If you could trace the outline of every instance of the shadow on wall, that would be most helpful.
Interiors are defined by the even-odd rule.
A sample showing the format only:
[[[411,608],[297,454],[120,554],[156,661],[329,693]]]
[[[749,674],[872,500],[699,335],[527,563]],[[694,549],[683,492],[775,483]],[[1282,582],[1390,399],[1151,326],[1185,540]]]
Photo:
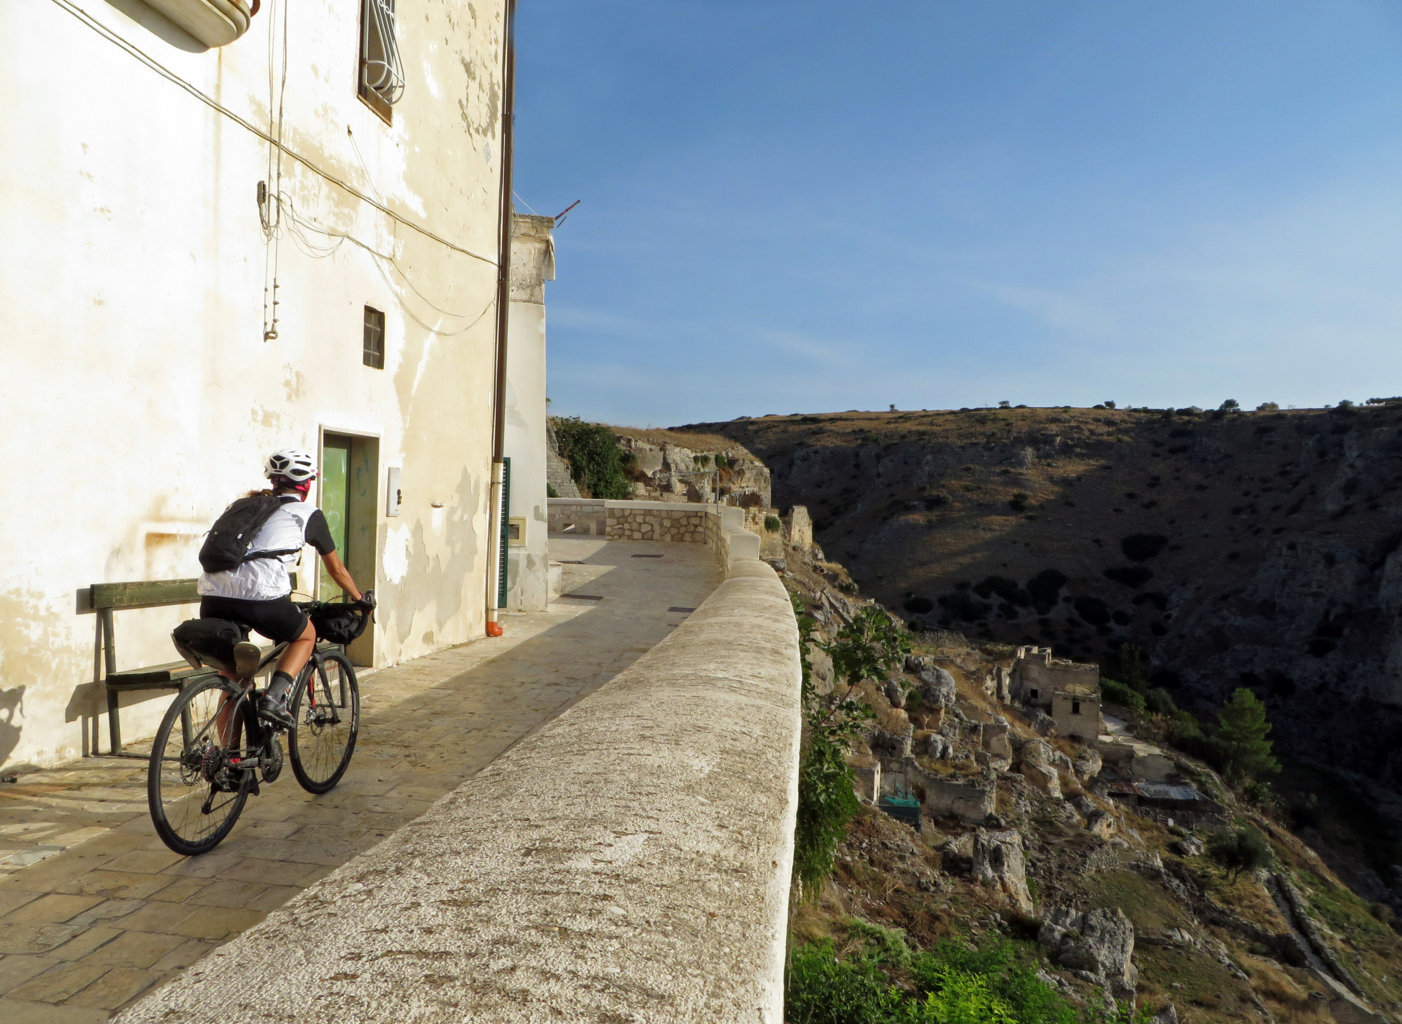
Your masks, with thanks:
[[[4,765],[18,745],[21,728],[16,722],[17,718],[23,715],[23,697],[26,687],[20,686],[15,688],[0,691],[0,765]]]

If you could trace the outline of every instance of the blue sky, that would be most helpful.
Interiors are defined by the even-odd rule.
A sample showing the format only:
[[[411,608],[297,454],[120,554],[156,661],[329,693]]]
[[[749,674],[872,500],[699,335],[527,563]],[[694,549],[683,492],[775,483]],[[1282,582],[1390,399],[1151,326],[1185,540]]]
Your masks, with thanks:
[[[546,288],[551,412],[631,426],[663,426],[768,413],[951,408],[994,404],[1216,406],[1224,399],[1305,407],[1402,394],[1402,4],[1394,0],[1293,2],[900,0],[874,5],[819,0],[525,0],[519,5],[515,187],[519,207],[551,216],[582,200],[556,230],[557,280]]]

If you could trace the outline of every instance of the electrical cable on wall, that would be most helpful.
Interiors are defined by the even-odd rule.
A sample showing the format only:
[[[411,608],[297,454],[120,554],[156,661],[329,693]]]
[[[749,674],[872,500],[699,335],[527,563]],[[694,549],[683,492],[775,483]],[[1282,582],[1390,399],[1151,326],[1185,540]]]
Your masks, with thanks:
[[[134,44],[125,39],[68,0],[49,0],[54,4],[171,83],[264,141],[274,145],[280,154],[303,165],[319,177],[382,213],[394,221],[455,252],[491,266],[498,266],[495,258],[482,255],[447,239],[423,225],[401,215],[344,180],[319,166],[311,159],[286,146],[279,137],[263,130],[180,77]]]
[[[349,233],[322,227],[300,213],[288,195],[269,196],[269,202],[279,206],[278,222],[300,252],[312,259],[330,259],[346,241],[363,250],[377,260],[377,268],[392,291],[399,291],[398,287],[379,264],[389,265],[399,277],[405,286],[427,306],[446,317],[468,321],[464,326],[447,329],[433,326],[413,313],[401,297],[400,306],[406,317],[427,331],[439,336],[452,336],[464,333],[478,323],[495,306],[495,294],[478,313],[463,313],[445,309],[417,287],[393,254],[384,252]],[[307,236],[308,231],[334,240],[328,244],[320,244]]]
[[[274,72],[276,52],[277,19],[274,12],[269,12],[268,52],[270,139],[268,158],[268,180],[272,182],[272,197],[281,195],[283,115],[288,63],[287,40],[287,0],[282,0],[282,51],[281,74],[274,105]],[[261,182],[258,191],[260,218],[265,237],[264,324],[263,339],[271,342],[278,337],[279,275],[281,204],[275,201],[270,202],[267,187]]]

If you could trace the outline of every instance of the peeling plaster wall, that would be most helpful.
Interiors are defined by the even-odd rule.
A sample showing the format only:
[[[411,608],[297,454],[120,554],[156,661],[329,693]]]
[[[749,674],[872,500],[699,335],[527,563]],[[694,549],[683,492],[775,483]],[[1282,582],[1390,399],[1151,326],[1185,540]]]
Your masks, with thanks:
[[[82,589],[95,582],[191,577],[201,535],[227,502],[261,483],[262,458],[287,444],[316,450],[324,431],[379,439],[376,579],[357,580],[380,591],[375,661],[391,663],[481,635],[484,619],[500,140],[503,3],[400,0],[397,29],[409,81],[388,125],[355,95],[358,5],[325,0],[266,0],[242,39],[208,51],[146,7],[128,0],[74,0],[90,23],[53,4],[5,6],[0,23],[0,81],[11,93],[44,100],[16,105],[5,120],[13,152],[2,168],[0,296],[12,320],[0,349],[0,400],[7,416],[0,451],[27,499],[12,501],[0,539],[0,763],[52,763],[87,751],[106,730],[104,696],[93,684],[95,621],[80,609]],[[119,668],[173,660],[167,633],[191,608],[116,612]],[[361,363],[363,306],[386,313],[386,365],[381,371]],[[134,738],[151,731],[168,701],[155,694],[123,704],[123,733]],[[259,180],[284,197],[280,229],[270,245],[255,200]],[[384,517],[385,469],[401,467],[402,514]],[[278,337],[264,341],[265,289],[277,269]],[[279,108],[283,142],[322,173],[272,148],[236,119],[275,134]],[[464,252],[397,221],[328,179],[338,179]],[[152,68],[102,33],[131,44],[164,70]],[[164,76],[163,70],[209,98],[207,104]]]

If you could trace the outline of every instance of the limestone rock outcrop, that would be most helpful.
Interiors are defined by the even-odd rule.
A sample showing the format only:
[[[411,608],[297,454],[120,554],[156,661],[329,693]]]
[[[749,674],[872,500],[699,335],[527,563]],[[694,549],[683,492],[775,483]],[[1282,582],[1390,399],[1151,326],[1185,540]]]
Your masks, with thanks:
[[[627,461],[627,470],[635,485],[635,497],[650,500],[693,502],[720,502],[744,507],[770,508],[771,484],[769,469],[738,445],[700,449],[664,441],[658,443],[620,433],[619,442]]]
[[[873,756],[896,760],[903,760],[911,756],[914,728],[905,712],[899,709],[892,709],[880,716],[863,731],[863,736]]]
[[[951,707],[957,698],[957,688],[955,679],[948,671],[935,665],[928,657],[916,655],[907,656],[905,667],[907,672],[916,676],[918,683],[918,691],[924,704],[934,707]]]
[[[975,833],[972,851],[973,873],[979,881],[996,889],[1005,895],[1011,904],[1023,913],[1032,913],[1033,903],[1027,884],[1025,859],[1021,834],[1015,830],[991,831],[980,828]]]
[[[1053,750],[1045,740],[1033,739],[1024,743],[1019,753],[1019,771],[1033,789],[1046,796],[1059,800],[1062,795],[1059,774],[1055,763]]]
[[[1066,968],[1085,971],[1107,981],[1117,996],[1132,995],[1137,979],[1137,970],[1132,961],[1135,934],[1132,922],[1117,908],[1096,908],[1082,913],[1070,907],[1052,907],[1045,912],[1037,941],[1049,949],[1052,959]]]

